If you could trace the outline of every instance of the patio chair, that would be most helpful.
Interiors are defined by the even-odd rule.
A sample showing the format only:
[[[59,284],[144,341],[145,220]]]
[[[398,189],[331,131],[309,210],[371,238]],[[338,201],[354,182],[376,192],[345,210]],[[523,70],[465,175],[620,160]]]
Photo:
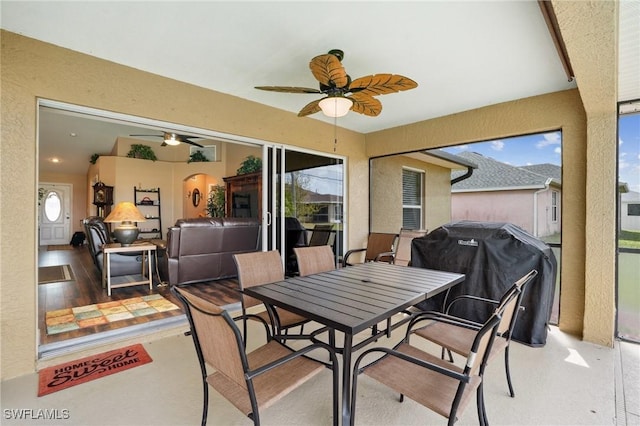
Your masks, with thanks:
[[[375,260],[390,259],[390,263],[403,266],[410,266],[411,260],[411,243],[414,238],[420,238],[427,234],[427,230],[420,230],[406,229],[402,228],[399,234],[396,246],[395,251],[391,252],[380,253]]]
[[[304,276],[324,272],[330,271],[336,268],[335,261],[335,257],[333,251],[329,245],[321,245],[320,246],[310,247],[296,247],[294,250],[297,260],[300,276]]]
[[[252,252],[233,255],[237,268],[241,293],[244,288],[284,280],[284,273],[280,253],[276,250],[264,252]],[[310,320],[304,317],[281,308],[276,308],[259,312],[254,314],[248,314],[247,309],[263,303],[259,300],[242,294],[241,299],[242,315],[234,319],[243,319],[243,333],[245,345],[247,338],[247,320],[255,320],[260,322],[268,329],[271,336],[286,333],[288,338],[303,338],[303,325]],[[288,335],[288,329],[301,326],[300,335]]]
[[[350,266],[354,264],[349,262],[349,257],[354,253],[365,251],[364,262],[368,262],[378,260],[384,261],[389,259],[378,258],[379,253],[384,253],[392,251],[395,242],[399,234],[381,233],[370,233],[368,237],[367,246],[363,248],[348,250],[345,254],[343,260],[343,266]]]
[[[314,226],[308,245],[311,246],[332,245],[331,238],[334,235],[333,226],[332,224],[324,225],[319,224]]]
[[[500,304],[487,321],[478,328],[468,321],[436,312],[422,312],[411,319],[404,339],[392,349],[384,347],[373,348],[365,351],[356,360],[353,373],[351,426],[355,422],[357,391],[357,377],[362,373],[400,393],[400,403],[404,400],[404,395],[448,419],[448,424],[452,425],[456,422],[458,413],[462,414],[475,394],[479,423],[484,426],[488,424],[482,389],[484,370],[499,326],[505,312],[514,309],[520,290],[515,284],[502,299]],[[474,336],[467,359],[463,367],[459,367],[410,344],[410,338],[415,328],[424,322],[445,323],[452,327],[472,328]],[[384,355],[363,368],[359,364],[369,355],[376,353]]]
[[[482,324],[472,323],[471,328],[461,328],[452,326],[446,323],[437,322],[414,331],[415,335],[422,337],[442,347],[442,358],[444,358],[444,351],[448,351],[449,361],[453,362],[452,351],[467,358],[471,348],[476,330],[480,328]],[[500,324],[497,337],[488,356],[488,363],[500,353],[504,351],[506,375],[510,396],[514,398],[515,394],[512,384],[509,366],[509,347],[513,330],[515,326],[523,295],[527,285],[539,273],[534,269],[518,280],[514,285],[520,289],[513,311],[506,311]],[[447,314],[454,304],[461,302],[481,303],[493,305],[499,305],[499,301],[468,295],[464,295],[455,298],[449,304],[446,310]]]
[[[241,334],[234,321],[227,312],[214,304],[190,293],[182,288],[173,285],[170,290],[181,302],[187,315],[193,340],[201,370],[204,394],[201,424],[206,425],[208,413],[208,387],[211,386],[238,409],[253,420],[254,425],[260,425],[260,410],[269,406],[319,373],[325,368],[324,364],[308,358],[305,354],[317,350],[327,350],[330,356],[333,373],[333,424],[338,425],[338,390],[339,376],[337,359],[334,350],[324,344],[316,343],[295,351],[274,340],[268,340],[266,344],[246,354]],[[214,371],[210,374],[207,373],[207,365]]]

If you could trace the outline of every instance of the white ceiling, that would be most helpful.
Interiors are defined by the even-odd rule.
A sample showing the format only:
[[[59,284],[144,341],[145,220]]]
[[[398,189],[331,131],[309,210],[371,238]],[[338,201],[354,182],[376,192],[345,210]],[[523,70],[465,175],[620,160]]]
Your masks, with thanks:
[[[346,2],[324,1],[272,2],[219,1],[182,2],[164,1],[148,2],[39,2],[2,0],[1,22],[4,29],[139,69],[296,113],[305,105],[320,96],[269,92],[253,89],[258,85],[318,87],[307,65],[312,57],[335,48],[345,51],[343,65],[352,78],[378,73],[402,74],[415,80],[419,87],[409,91],[380,96],[383,108],[379,117],[368,117],[352,112],[337,121],[339,126],[366,133],[502,102],[572,88],[576,85],[567,79],[536,1],[495,1],[449,2],[431,1],[392,2],[366,1]],[[626,19],[631,35],[621,39],[621,48],[636,53],[626,69],[638,69],[638,19]],[[620,90],[631,87],[625,96],[640,97],[640,88],[619,81]],[[638,18],[638,2],[627,1],[621,10],[627,9]],[[333,122],[318,112],[310,118]],[[629,74],[628,80],[637,81],[637,74]]]

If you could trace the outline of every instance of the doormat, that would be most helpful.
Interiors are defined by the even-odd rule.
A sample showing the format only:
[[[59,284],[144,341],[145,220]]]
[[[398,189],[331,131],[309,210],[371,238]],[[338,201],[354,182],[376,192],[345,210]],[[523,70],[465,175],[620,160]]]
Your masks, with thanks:
[[[47,335],[51,335],[97,325],[112,323],[118,321],[179,309],[180,308],[159,294],[150,295],[120,300],[46,312]]]
[[[66,264],[65,265],[61,265],[42,267],[38,267],[38,284],[44,284],[56,282],[74,281],[75,279],[73,272],[70,265]]]
[[[136,344],[127,347],[90,356],[63,364],[46,368],[39,372],[38,397],[42,396],[93,380],[152,362],[152,360],[141,344]]]
[[[47,249],[48,251],[63,250],[72,250],[75,248],[71,245],[67,245],[69,244],[65,245],[49,245]]]

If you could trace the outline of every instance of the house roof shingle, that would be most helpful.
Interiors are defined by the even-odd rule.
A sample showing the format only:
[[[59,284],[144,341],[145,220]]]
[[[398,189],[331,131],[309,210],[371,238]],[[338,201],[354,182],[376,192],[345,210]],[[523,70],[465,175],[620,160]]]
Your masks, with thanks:
[[[550,178],[558,187],[561,183],[561,167],[550,164],[543,164],[532,166],[515,167],[498,161],[474,152],[464,152],[457,155],[470,161],[476,163],[478,167],[469,178],[463,180],[452,185],[452,191],[456,192],[460,191],[489,190],[505,190],[510,189],[544,187]],[[461,175],[465,172],[455,170],[452,174],[452,180]]]

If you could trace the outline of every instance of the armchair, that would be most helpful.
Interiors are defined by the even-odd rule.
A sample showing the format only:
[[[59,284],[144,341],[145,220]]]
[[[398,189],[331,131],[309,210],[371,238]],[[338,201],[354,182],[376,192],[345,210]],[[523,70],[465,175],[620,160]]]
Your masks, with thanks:
[[[352,254],[365,251],[365,255],[364,262],[368,262],[376,260],[386,260],[384,259],[378,258],[378,254],[392,251],[393,246],[399,234],[381,233],[376,233],[373,232],[369,234],[366,248],[351,249],[346,252],[343,259],[343,266],[351,266],[353,263],[349,263],[349,259]]]
[[[89,249],[93,262],[101,273],[103,269],[103,258],[102,245],[113,242],[107,227],[102,218],[97,216],[91,216],[83,220],[83,224],[87,237]],[[110,271],[112,276],[133,275],[140,274],[142,267],[142,252],[132,252],[130,253],[117,253],[111,255]]]

